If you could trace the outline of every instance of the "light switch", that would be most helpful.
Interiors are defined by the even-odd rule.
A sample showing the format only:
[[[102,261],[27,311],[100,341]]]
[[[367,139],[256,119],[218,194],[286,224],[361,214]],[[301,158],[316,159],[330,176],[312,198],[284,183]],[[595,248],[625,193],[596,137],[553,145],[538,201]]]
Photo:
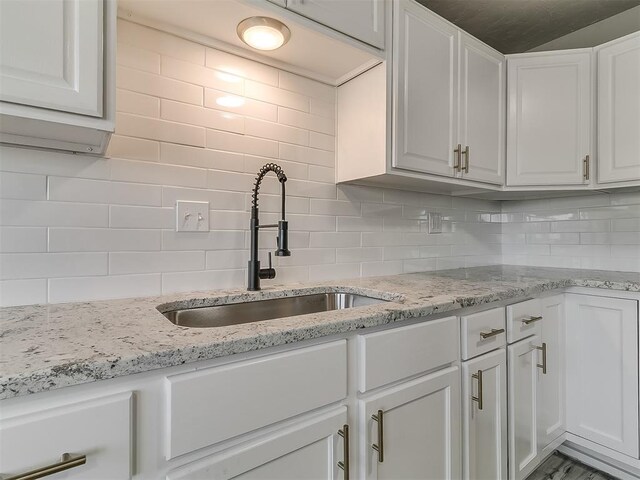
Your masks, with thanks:
[[[183,201],[178,200],[176,206],[176,231],[191,232],[205,232],[209,231],[209,202]]]
[[[442,233],[442,214],[438,213],[429,213],[429,233],[432,234],[438,233]]]

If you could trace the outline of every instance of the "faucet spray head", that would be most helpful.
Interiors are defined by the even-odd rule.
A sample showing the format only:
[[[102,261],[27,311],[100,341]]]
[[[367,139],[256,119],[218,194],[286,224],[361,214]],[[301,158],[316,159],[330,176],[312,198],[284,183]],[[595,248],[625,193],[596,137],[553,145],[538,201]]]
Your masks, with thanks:
[[[275,255],[281,257],[285,256],[289,256],[292,254],[288,248],[288,222],[284,220],[280,220],[278,223],[277,249],[275,252]]]

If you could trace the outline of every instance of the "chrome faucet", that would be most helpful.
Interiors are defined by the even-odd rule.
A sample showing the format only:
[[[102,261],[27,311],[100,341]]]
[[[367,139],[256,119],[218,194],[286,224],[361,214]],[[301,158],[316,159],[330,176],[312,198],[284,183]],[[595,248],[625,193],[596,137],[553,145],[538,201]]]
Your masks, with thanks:
[[[288,223],[285,219],[285,183],[288,179],[281,167],[273,163],[267,163],[260,170],[256,178],[252,196],[252,202],[250,222],[251,240],[251,255],[248,265],[248,291],[255,291],[260,290],[260,279],[272,279],[276,277],[276,272],[271,263],[271,252],[269,252],[269,268],[260,268],[260,262],[258,259],[258,235],[261,228],[278,228],[276,256],[290,256],[291,252],[288,249]],[[258,194],[262,180],[266,174],[271,171],[275,173],[281,185],[281,218],[277,224],[261,225],[259,223]]]

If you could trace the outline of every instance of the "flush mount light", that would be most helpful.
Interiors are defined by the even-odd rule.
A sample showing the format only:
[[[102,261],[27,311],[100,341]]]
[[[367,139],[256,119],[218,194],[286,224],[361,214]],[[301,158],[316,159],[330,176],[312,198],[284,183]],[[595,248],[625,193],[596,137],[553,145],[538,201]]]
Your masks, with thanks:
[[[289,28],[284,24],[278,20],[267,17],[258,16],[247,18],[238,24],[237,33],[242,41],[251,47],[259,50],[268,51],[277,49],[286,44],[291,35]]]

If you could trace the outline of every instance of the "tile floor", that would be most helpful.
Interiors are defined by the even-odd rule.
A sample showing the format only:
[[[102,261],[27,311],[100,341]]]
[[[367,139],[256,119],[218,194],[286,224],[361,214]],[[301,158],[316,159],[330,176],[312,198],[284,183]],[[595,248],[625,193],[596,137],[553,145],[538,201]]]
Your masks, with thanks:
[[[526,480],[614,480],[616,478],[594,469],[575,460],[556,452],[540,465],[539,468],[530,475]]]

